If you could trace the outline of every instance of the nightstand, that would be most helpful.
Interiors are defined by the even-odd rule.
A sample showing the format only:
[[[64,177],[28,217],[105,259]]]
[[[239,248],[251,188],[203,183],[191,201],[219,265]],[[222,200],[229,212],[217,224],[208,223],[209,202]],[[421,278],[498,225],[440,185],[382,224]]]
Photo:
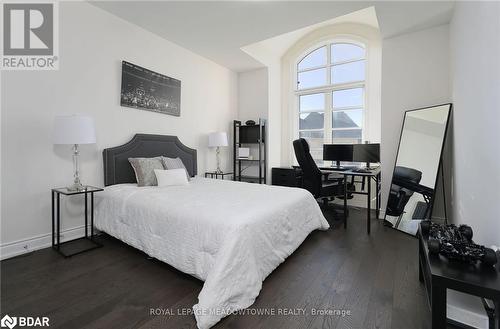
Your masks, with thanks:
[[[102,245],[94,240],[94,193],[102,191],[104,190],[101,188],[90,186],[86,186],[84,190],[72,191],[65,187],[52,189],[52,248],[65,257],[70,257],[74,255],[101,247]],[[83,237],[60,243],[61,230],[60,207],[60,195],[71,196],[79,194],[84,194],[85,198],[85,236]],[[89,235],[88,222],[88,203],[89,193],[90,195],[90,233]]]
[[[500,328],[500,267],[498,263],[496,266],[489,266],[479,263],[464,263],[457,261],[453,261],[439,254],[429,254],[429,250],[428,246],[429,236],[422,233],[422,226],[419,225],[418,235],[419,245],[419,281],[425,284],[429,305],[431,309],[431,324],[433,329],[442,328],[447,327],[448,320],[447,315],[447,290],[450,289],[463,293],[479,297],[482,300],[489,318],[489,328]],[[485,299],[493,301],[494,308],[490,308],[485,301]]]
[[[231,178],[233,174],[232,172],[228,172],[218,173],[214,171],[215,172],[205,172],[205,178],[213,178],[218,179],[219,177],[223,180],[224,180],[226,176],[230,176],[228,177]]]

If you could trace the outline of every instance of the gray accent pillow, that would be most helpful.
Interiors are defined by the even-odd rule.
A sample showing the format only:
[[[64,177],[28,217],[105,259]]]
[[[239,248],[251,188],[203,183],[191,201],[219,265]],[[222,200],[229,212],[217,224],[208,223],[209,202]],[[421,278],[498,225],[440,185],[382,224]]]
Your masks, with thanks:
[[[191,180],[189,173],[186,168],[182,161],[179,157],[175,158],[163,157],[162,155],[161,160],[163,164],[164,168],[165,169],[169,170],[174,169],[183,169],[185,170],[188,181]]]
[[[156,157],[152,158],[130,158],[128,159],[131,164],[133,168],[135,173],[138,186],[157,186],[157,179],[154,170],[159,169],[163,170],[164,168],[161,157]]]

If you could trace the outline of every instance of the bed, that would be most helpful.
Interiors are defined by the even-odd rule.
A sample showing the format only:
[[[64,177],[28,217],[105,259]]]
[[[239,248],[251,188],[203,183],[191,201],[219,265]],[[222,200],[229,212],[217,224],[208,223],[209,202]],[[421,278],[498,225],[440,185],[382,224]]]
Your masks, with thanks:
[[[197,304],[192,307],[199,329],[207,329],[232,312],[246,308],[253,304],[261,289],[263,280],[298,247],[311,232],[316,229],[327,230],[329,226],[312,194],[302,189],[262,185],[197,177],[196,151],[185,146],[174,136],[137,134],[128,144],[104,150],[103,154],[104,164],[105,190],[97,201],[95,226],[99,229],[146,253],[204,282]],[[160,155],[181,158],[192,179],[188,185],[163,187],[138,187],[131,167],[127,159],[131,157],[152,157]]]

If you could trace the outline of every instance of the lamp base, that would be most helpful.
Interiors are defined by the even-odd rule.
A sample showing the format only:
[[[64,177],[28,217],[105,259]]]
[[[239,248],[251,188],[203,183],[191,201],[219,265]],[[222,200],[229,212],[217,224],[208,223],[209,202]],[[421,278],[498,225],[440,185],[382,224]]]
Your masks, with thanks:
[[[215,171],[216,174],[223,174],[223,172],[220,167],[220,148],[221,147],[217,146],[216,151],[217,168]]]
[[[83,185],[79,182],[73,184],[72,185],[67,187],[67,190],[70,191],[82,191],[86,190],[86,186]]]
[[[68,191],[76,192],[78,191],[82,191],[86,190],[86,186],[82,185],[79,176],[79,151],[78,144],[74,144],[73,150],[73,154],[74,174],[74,182],[71,186],[67,187]]]
[[[83,191],[84,191],[88,188],[84,185],[81,184],[83,183],[76,183],[72,185],[67,187],[68,191],[76,192]]]

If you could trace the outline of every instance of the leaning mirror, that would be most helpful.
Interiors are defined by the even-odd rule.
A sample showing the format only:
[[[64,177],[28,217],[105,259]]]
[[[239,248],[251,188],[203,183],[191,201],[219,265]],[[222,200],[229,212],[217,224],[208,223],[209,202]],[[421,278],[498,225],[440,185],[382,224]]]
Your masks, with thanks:
[[[451,104],[446,104],[425,108],[406,111],[404,118],[396,160],[391,183],[385,215],[385,223],[394,228],[413,235],[417,234],[418,226],[421,220],[431,218],[439,169],[441,164],[442,152],[451,110]]]

